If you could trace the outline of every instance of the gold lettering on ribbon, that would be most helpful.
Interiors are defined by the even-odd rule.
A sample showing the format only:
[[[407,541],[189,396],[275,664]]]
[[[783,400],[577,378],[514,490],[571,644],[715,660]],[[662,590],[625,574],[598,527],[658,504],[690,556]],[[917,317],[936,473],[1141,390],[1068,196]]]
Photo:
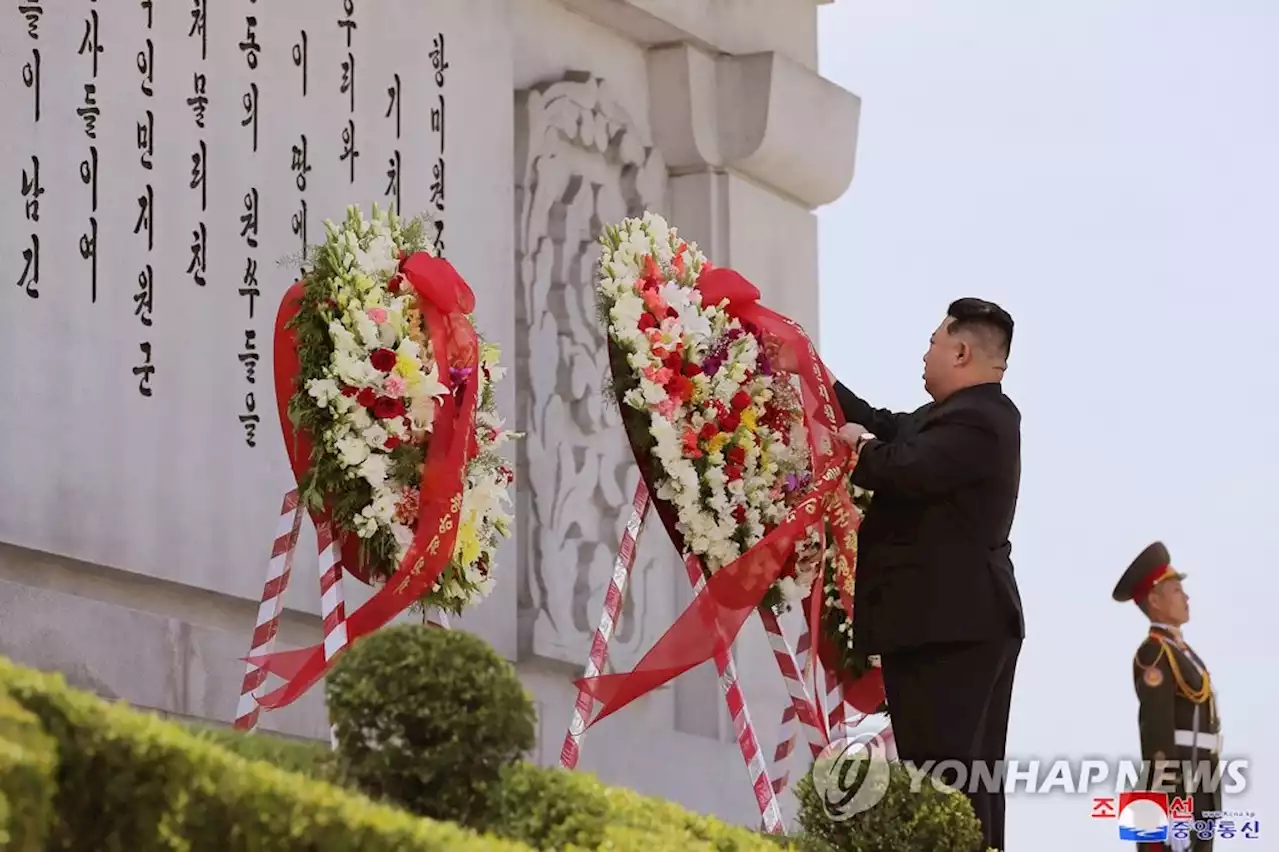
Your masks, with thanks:
[[[425,564],[425,557],[419,557],[410,572],[398,586],[396,590],[396,594],[403,594],[412,583],[416,577],[420,574]]]

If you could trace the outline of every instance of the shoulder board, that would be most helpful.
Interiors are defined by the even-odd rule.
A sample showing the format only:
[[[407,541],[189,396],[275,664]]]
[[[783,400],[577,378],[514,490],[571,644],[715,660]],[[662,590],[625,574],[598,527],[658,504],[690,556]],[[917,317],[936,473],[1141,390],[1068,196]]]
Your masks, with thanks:
[[[1149,668],[1157,665],[1163,657],[1169,653],[1168,645],[1162,638],[1153,635],[1141,644],[1135,653],[1134,664],[1142,668]]]

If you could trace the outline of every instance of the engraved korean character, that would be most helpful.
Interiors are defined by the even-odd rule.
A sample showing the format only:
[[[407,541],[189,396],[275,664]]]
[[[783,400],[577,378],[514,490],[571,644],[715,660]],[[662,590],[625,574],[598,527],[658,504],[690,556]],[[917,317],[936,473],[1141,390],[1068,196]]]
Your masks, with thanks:
[[[154,194],[153,187],[149,182],[144,191],[138,198],[139,212],[133,231],[135,235],[146,229],[148,251],[152,251],[154,247]]]
[[[25,206],[25,214],[28,221],[39,222],[40,197],[44,194],[45,190],[40,180],[40,162],[37,156],[31,155],[32,168],[30,172],[23,168],[21,179],[21,195],[26,199]]]
[[[151,316],[153,309],[154,281],[153,269],[150,264],[146,264],[138,277],[138,290],[133,297],[135,305],[135,315],[139,318],[142,325],[148,327],[152,326],[152,320]]]
[[[148,109],[145,113],[144,119],[136,123],[136,145],[139,152],[139,160],[142,167],[150,171],[153,167],[154,145],[154,112]]]
[[[255,249],[258,245],[257,239],[258,231],[258,209],[259,195],[257,187],[252,187],[243,199],[244,213],[240,216],[241,228],[240,236],[245,238],[248,246]]]
[[[154,93],[153,87],[154,81],[154,46],[152,41],[149,37],[145,43],[145,48],[137,54],[136,61],[137,67],[142,77],[140,88],[145,96],[152,97]]]
[[[203,287],[206,283],[204,274],[207,270],[207,230],[206,225],[202,220],[192,232],[192,241],[190,246],[191,258],[186,271],[190,274],[197,285]]]
[[[152,346],[150,342],[143,342],[139,344],[141,353],[143,357],[143,362],[132,369],[132,373],[139,378],[139,392],[141,396],[149,398],[152,394],[151,381],[156,369],[152,362]]]

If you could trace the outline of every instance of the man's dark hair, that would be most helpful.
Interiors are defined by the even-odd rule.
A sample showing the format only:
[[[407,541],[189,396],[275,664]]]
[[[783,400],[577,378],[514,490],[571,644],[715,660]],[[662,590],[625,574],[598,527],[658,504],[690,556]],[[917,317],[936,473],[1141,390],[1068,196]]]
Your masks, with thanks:
[[[953,302],[948,308],[947,314],[954,319],[948,327],[948,333],[953,334],[966,331],[975,332],[982,338],[992,352],[1007,358],[1010,350],[1014,327],[1014,321],[1008,312],[993,302],[975,298],[962,298]]]

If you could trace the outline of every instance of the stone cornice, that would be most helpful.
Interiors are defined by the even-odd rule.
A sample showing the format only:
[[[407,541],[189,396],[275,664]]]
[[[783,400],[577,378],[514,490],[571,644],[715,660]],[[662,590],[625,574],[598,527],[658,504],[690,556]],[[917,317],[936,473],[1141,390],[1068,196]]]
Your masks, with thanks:
[[[674,43],[692,43],[712,53],[745,54],[760,52],[778,52],[811,69],[817,69],[817,7],[825,0],[556,0],[590,20],[616,31],[645,47]]]
[[[813,208],[835,201],[848,187],[853,177],[860,107],[860,98],[780,54],[714,55],[687,43],[650,49],[648,61],[651,93],[650,120],[653,137],[673,173],[714,168],[731,169]]]

